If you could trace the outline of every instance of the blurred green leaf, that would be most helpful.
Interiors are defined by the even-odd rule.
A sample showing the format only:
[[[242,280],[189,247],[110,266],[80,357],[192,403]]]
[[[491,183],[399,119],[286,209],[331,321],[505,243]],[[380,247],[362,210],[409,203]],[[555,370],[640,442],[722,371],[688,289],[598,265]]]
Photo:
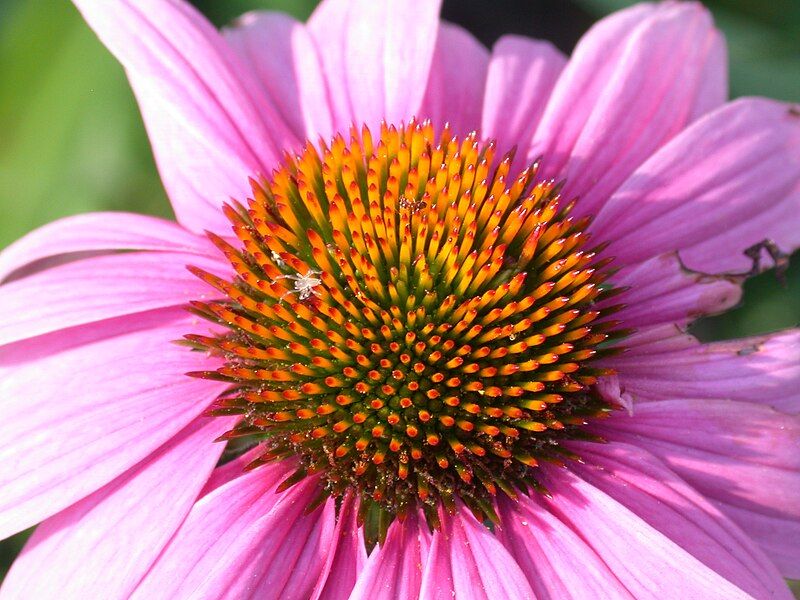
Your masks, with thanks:
[[[0,581],[1,583],[9,569],[11,563],[16,555],[20,552],[30,536],[33,532],[35,528],[31,528],[12,537],[0,543]]]
[[[576,0],[577,4],[582,6],[591,12],[598,15],[605,15],[638,3],[634,0]]]
[[[4,217],[0,222],[0,248],[31,229],[65,215],[98,210],[129,210],[166,215],[170,212],[153,163],[140,118],[122,69],[99,42],[69,3],[47,0],[30,0],[17,4],[2,24],[0,41],[0,130],[4,131],[0,146],[0,196]]]
[[[792,258],[791,265],[783,283],[779,280],[774,271],[769,271],[750,279],[745,283],[743,301],[739,306],[719,316],[701,319],[692,327],[693,333],[706,340],[732,339],[771,332],[790,327],[800,325],[800,253],[795,253]]]
[[[780,29],[744,16],[740,13],[716,8],[714,14],[717,24],[725,34],[728,43],[730,70],[731,92],[732,97],[756,95],[769,97],[791,102],[800,101],[800,49],[794,36],[787,35]]]
[[[267,10],[278,11],[290,14],[300,20],[306,20],[319,0],[228,0],[224,3],[217,0],[193,0],[193,4],[199,8],[214,22],[220,26],[228,25],[237,17],[250,11],[259,10]]]
[[[771,0],[767,2],[763,0],[712,0],[706,3],[715,11],[723,10],[731,14],[736,14],[741,21],[754,26],[759,22],[775,30],[791,36],[800,32],[800,3],[795,0]]]

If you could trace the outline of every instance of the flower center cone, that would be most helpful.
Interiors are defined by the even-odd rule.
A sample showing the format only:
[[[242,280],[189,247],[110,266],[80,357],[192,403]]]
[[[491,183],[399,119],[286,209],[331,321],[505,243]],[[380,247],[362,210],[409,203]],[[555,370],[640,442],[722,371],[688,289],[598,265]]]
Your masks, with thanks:
[[[512,154],[496,160],[494,143],[480,144],[475,133],[458,140],[447,128],[437,136],[431,123],[413,121],[405,127],[382,126],[378,139],[364,126],[319,147],[308,142],[299,156],[289,156],[269,180],[253,181],[253,199],[224,208],[237,239],[210,237],[230,262],[235,275],[227,280],[196,269],[195,273],[221,293],[217,301],[192,303],[195,312],[223,327],[217,336],[186,336],[195,346],[225,357],[222,368],[193,375],[230,381],[231,389],[212,407],[210,414],[244,416],[225,439],[247,437],[265,444],[266,451],[249,466],[293,458],[298,466],[282,489],[310,476],[320,478],[319,501],[353,492],[359,496],[362,521],[371,524],[373,538],[382,539],[391,520],[419,508],[436,528],[440,506],[452,511],[459,499],[482,520],[495,519],[494,495],[512,496],[538,487],[536,476],[538,462],[573,458],[564,441],[592,438],[582,426],[612,409],[593,387],[598,377],[609,373],[592,362],[617,350],[612,343],[626,334],[610,316],[617,308],[607,300],[621,291],[606,284],[610,259],[589,243],[588,218],[573,219],[555,181],[537,181],[536,163],[512,177]]]

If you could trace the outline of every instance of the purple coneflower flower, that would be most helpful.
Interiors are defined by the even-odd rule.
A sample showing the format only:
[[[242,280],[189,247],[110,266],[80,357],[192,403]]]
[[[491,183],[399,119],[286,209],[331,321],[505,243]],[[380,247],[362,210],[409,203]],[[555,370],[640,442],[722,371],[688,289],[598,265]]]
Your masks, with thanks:
[[[439,21],[437,1],[324,0],[306,25],[274,13],[251,14],[220,34],[183,0],[75,0],[79,10],[128,71],[178,223],[130,214],[94,214],[63,219],[30,234],[0,254],[0,458],[0,535],[8,536],[41,522],[2,586],[4,598],[725,598],[790,598],[784,577],[800,577],[800,334],[797,330],[733,342],[702,344],[685,331],[689,321],[736,304],[744,277],[800,245],[800,109],[756,97],[727,103],[725,42],[700,4],[642,4],[612,15],[588,31],[569,60],[548,44],[508,35],[488,51],[460,28]]]

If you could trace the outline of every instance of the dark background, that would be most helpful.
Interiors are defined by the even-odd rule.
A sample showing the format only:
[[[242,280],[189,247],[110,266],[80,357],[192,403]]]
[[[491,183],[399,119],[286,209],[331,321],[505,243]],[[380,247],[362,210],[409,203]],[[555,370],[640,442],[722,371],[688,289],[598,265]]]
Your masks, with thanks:
[[[121,68],[105,50],[66,0],[0,0],[0,225],[0,248],[39,225],[66,215],[96,210],[125,210],[170,216],[170,209],[156,172],[140,118]],[[729,42],[732,96],[761,95],[796,102],[800,100],[800,0],[708,0],[708,5]],[[503,33],[516,33],[549,40],[565,52],[569,53],[580,36],[598,17],[634,3],[624,0],[444,0],[443,18],[464,26],[489,47]],[[800,323],[800,256],[795,254],[785,287],[769,272],[747,283],[743,305],[723,316],[705,319],[694,328],[703,339],[720,339],[767,332]],[[304,20],[318,3],[314,0],[197,0],[193,2],[220,26],[250,9],[284,10]],[[21,547],[26,534],[0,542],[0,579]]]

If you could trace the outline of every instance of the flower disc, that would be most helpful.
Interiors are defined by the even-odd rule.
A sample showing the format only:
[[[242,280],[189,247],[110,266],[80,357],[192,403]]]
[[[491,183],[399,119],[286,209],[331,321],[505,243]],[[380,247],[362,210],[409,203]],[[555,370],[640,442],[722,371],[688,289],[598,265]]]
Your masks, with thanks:
[[[587,219],[572,220],[554,181],[536,181],[536,164],[510,179],[512,156],[494,163],[494,144],[479,144],[474,133],[460,141],[446,130],[437,137],[431,124],[413,122],[404,128],[383,127],[378,141],[363,127],[318,148],[308,142],[301,156],[289,157],[267,182],[253,183],[254,195],[247,205],[225,208],[238,242],[211,236],[237,274],[231,282],[199,270],[195,272],[222,293],[219,301],[194,303],[194,311],[226,328],[217,336],[186,336],[195,344],[225,357],[224,367],[197,375],[230,381],[232,389],[213,406],[212,415],[241,414],[244,419],[225,437],[256,436],[269,450],[252,465],[296,456],[299,467],[286,486],[312,474],[321,478],[322,498],[356,492],[364,515],[386,527],[393,517],[420,507],[435,526],[438,506],[453,507],[458,499],[483,518],[493,518],[492,497],[500,491],[511,496],[536,484],[536,463],[570,456],[562,442],[586,436],[580,426],[610,409],[591,387],[604,372],[590,366],[592,359],[611,351],[607,343],[622,334],[606,316],[615,309],[602,301],[617,292],[604,286],[606,263],[587,244]]]

